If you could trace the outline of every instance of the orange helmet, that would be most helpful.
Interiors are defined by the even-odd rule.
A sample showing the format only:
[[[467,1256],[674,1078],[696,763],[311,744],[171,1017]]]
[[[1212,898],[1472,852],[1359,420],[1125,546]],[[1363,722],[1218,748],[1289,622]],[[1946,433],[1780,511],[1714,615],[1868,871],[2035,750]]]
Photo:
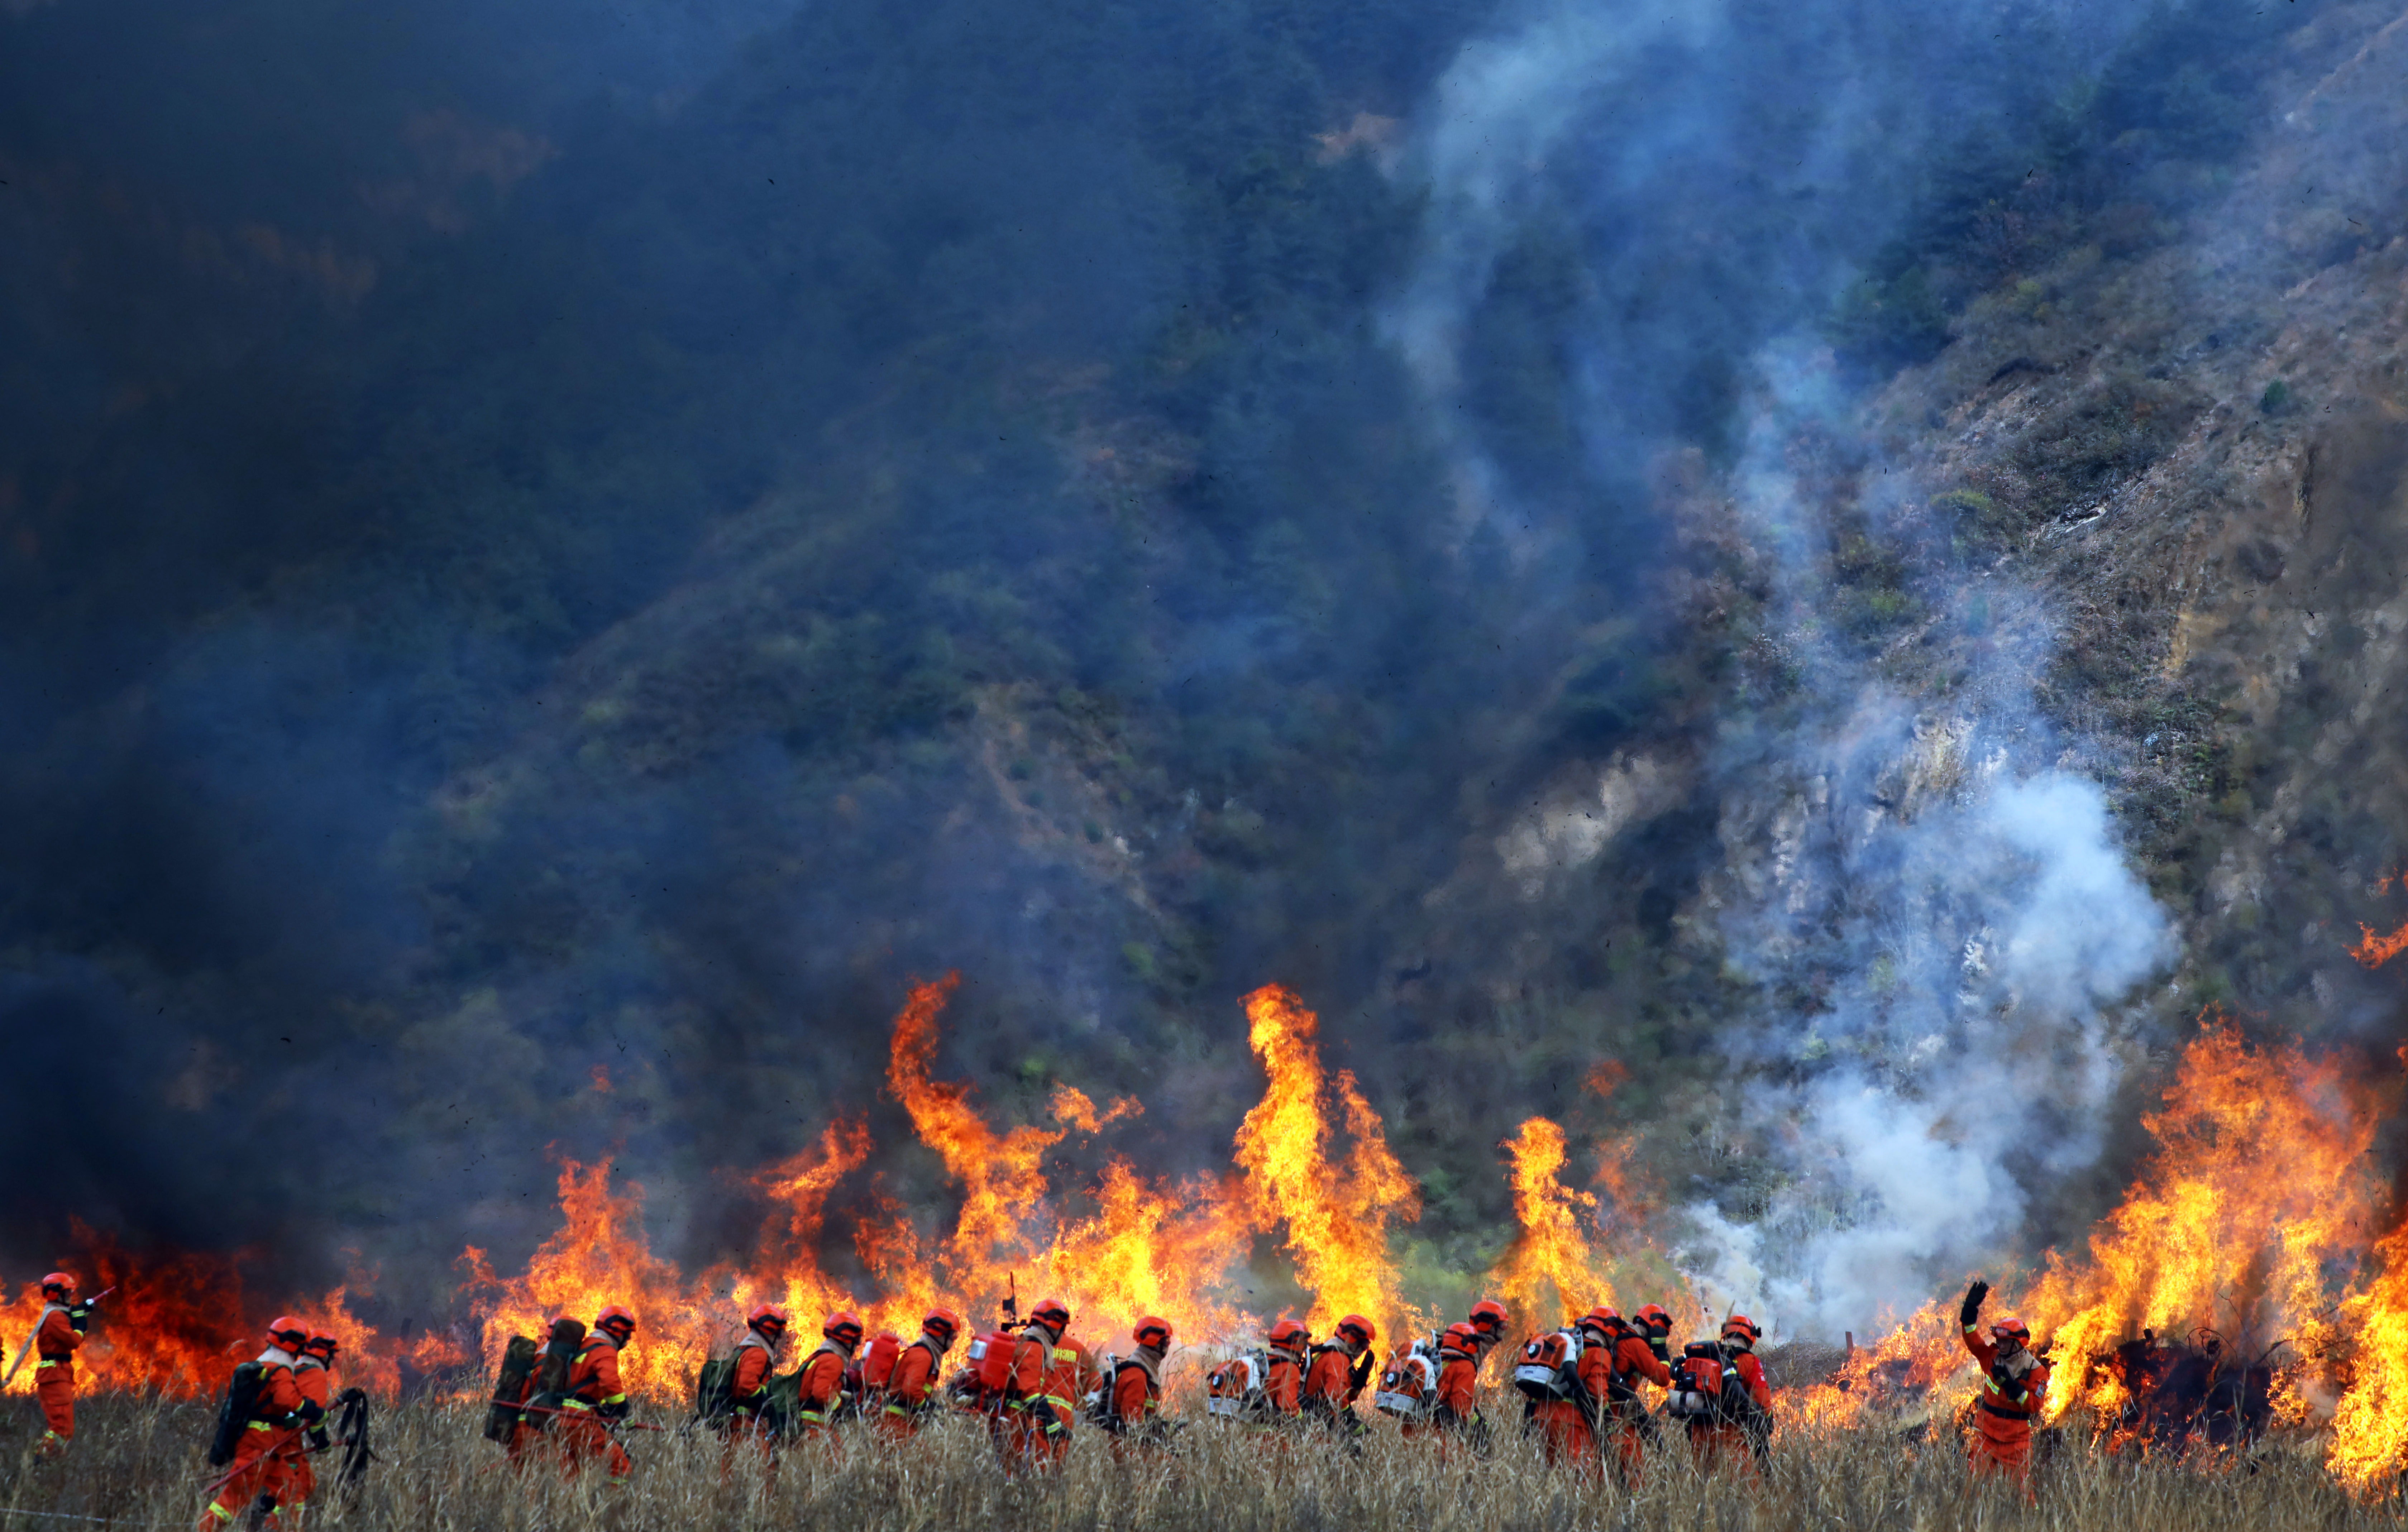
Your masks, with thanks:
[[[1484,1299],[1476,1303],[1471,1309],[1468,1322],[1471,1329],[1480,1336],[1492,1339],[1501,1337],[1509,1323],[1509,1315],[1503,1306],[1494,1300]]]
[[[78,1291],[78,1281],[72,1274],[62,1271],[53,1271],[41,1278],[40,1288],[42,1296],[46,1297],[56,1296],[62,1298],[72,1299]]]
[[[1637,1310],[1632,1318],[1641,1327],[1652,1332],[1669,1332],[1672,1324],[1671,1316],[1660,1305],[1650,1303]]]
[[[1140,1346],[1153,1345],[1167,1349],[1172,1338],[1172,1329],[1168,1321],[1153,1316],[1140,1318],[1132,1331],[1132,1339]]]
[[[1721,1338],[1727,1339],[1736,1336],[1742,1337],[1751,1344],[1761,1338],[1761,1331],[1751,1319],[1742,1314],[1734,1314],[1725,1320],[1720,1332]]]
[[[1458,1323],[1448,1327],[1440,1338],[1440,1349],[1442,1354],[1450,1353],[1468,1357],[1476,1353],[1478,1337],[1469,1323]]]
[[[858,1344],[863,1338],[865,1331],[864,1324],[858,1315],[849,1310],[837,1310],[827,1316],[823,1327],[823,1336],[849,1349]]]
[[[959,1334],[964,1322],[962,1316],[950,1309],[937,1308],[924,1316],[923,1322],[923,1330],[948,1344]]]
[[[748,1326],[764,1335],[765,1339],[774,1339],[783,1334],[789,1323],[787,1312],[779,1306],[764,1303],[755,1306],[747,1316]]]
[[[1371,1321],[1358,1314],[1348,1314],[1340,1320],[1335,1327],[1335,1334],[1340,1337],[1353,1335],[1360,1344],[1368,1346],[1376,1340],[1376,1330]]]
[[[609,1336],[618,1344],[623,1345],[631,1338],[637,1327],[636,1318],[630,1310],[620,1305],[610,1305],[602,1310],[595,1319],[593,1328]]]
[[[1991,1326],[1992,1336],[2003,1339],[2011,1337],[2022,1344],[2029,1344],[2030,1332],[2026,1323],[2016,1316],[2009,1315],[1997,1320]]]
[[[266,1333],[271,1343],[289,1352],[297,1353],[303,1349],[308,1338],[308,1330],[300,1320],[289,1315],[280,1315],[271,1321]]]
[[[330,1361],[339,1350],[338,1338],[322,1333],[313,1333],[308,1339],[303,1349],[307,1352],[315,1353]]]
[[[1617,1310],[1600,1302],[1582,1317],[1578,1324],[1580,1328],[1594,1328],[1609,1336],[1628,1330],[1628,1325]]]
[[[1270,1327],[1266,1338],[1269,1345],[1289,1349],[1301,1349],[1309,1342],[1310,1333],[1303,1324],[1291,1317],[1281,1319]]]
[[[1070,1310],[1057,1298],[1048,1298],[1041,1301],[1031,1312],[1031,1322],[1043,1324],[1057,1330],[1067,1329],[1071,1318]]]

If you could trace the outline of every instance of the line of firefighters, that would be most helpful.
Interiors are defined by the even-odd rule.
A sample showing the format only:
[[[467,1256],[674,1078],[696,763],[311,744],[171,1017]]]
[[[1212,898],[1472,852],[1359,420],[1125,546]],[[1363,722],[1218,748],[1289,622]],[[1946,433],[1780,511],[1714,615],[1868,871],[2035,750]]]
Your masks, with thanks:
[[[910,1343],[888,1332],[869,1339],[858,1315],[842,1310],[826,1316],[820,1342],[790,1374],[777,1373],[790,1322],[777,1305],[755,1306],[733,1356],[705,1366],[695,1413],[724,1434],[730,1448],[772,1452],[782,1439],[825,1440],[856,1421],[894,1443],[910,1439],[936,1413],[958,1410],[983,1420],[1007,1470],[1057,1462],[1081,1420],[1110,1434],[1116,1454],[1166,1446],[1182,1424],[1164,1412],[1163,1373],[1174,1335],[1168,1322],[1149,1315],[1132,1327],[1130,1353],[1096,1359],[1068,1335],[1072,1313],[1060,1300],[1046,1299],[1027,1318],[970,1339],[964,1364],[948,1373],[944,1363],[967,1327],[959,1312],[936,1308]],[[1663,1391],[1662,1416],[1683,1432],[1700,1469],[1754,1472],[1774,1427],[1773,1393],[1755,1349],[1762,1331],[1743,1314],[1727,1318],[1717,1338],[1670,1353],[1671,1315],[1652,1302],[1627,1318],[1604,1304],[1523,1344],[1509,1377],[1523,1399],[1523,1426],[1548,1463],[1607,1468],[1635,1486],[1660,1427],[1639,1385]],[[1494,1435],[1477,1402],[1481,1365],[1506,1338],[1511,1317],[1498,1302],[1481,1300],[1463,1322],[1394,1350],[1373,1388],[1376,1327],[1368,1317],[1345,1315],[1321,1343],[1292,1317],[1270,1325],[1260,1348],[1224,1360],[1205,1380],[1211,1416],[1355,1450],[1366,1425],[1354,1407],[1367,1390],[1407,1436],[1486,1454]],[[621,1483],[632,1463],[610,1429],[629,1410],[617,1359],[637,1330],[633,1313],[615,1305],[599,1314],[590,1334],[572,1317],[553,1319],[544,1343],[514,1337],[497,1378],[486,1431],[521,1464],[544,1446],[572,1474],[597,1463]],[[1986,1283],[1974,1282],[1961,1306],[1964,1344],[1984,1371],[1970,1462],[1976,1471],[2001,1471],[2028,1486],[2033,1423],[2043,1410],[2049,1372],[2019,1318],[1979,1324]]]
[[[1131,1352],[1096,1361],[1068,1334],[1071,1310],[1054,1298],[969,1342],[964,1365],[948,1374],[943,1364],[967,1327],[960,1313],[936,1308],[909,1344],[887,1333],[870,1339],[854,1312],[827,1315],[819,1344],[792,1373],[777,1372],[789,1319],[776,1305],[756,1306],[733,1356],[705,1366],[695,1412],[739,1447],[772,1452],[782,1439],[823,1440],[860,1421],[892,1443],[909,1439],[935,1414],[953,1409],[982,1417],[1008,1470],[1060,1460],[1081,1418],[1111,1434],[1116,1453],[1165,1446],[1181,1425],[1163,1411],[1163,1371],[1174,1337],[1168,1322],[1147,1316],[1131,1329]],[[1608,1468],[1634,1484],[1658,1426],[1638,1390],[1642,1382],[1664,1392],[1663,1414],[1684,1430],[1698,1467],[1753,1471],[1773,1427],[1773,1394],[1754,1348],[1762,1332],[1743,1314],[1726,1319],[1717,1339],[1670,1352],[1670,1314],[1651,1303],[1627,1318],[1600,1304],[1559,1330],[1526,1339],[1509,1375],[1524,1400],[1524,1426],[1549,1463]],[[1319,1343],[1293,1318],[1270,1325],[1262,1347],[1225,1360],[1207,1376],[1211,1416],[1355,1448],[1365,1425],[1354,1407],[1367,1390],[1407,1435],[1485,1454],[1493,1434],[1477,1403],[1481,1366],[1506,1337],[1511,1317],[1498,1302],[1481,1300],[1463,1322],[1394,1350],[1373,1390],[1375,1325],[1350,1313]],[[274,1528],[315,1491],[311,1453],[366,1441],[364,1413],[338,1442],[328,1439],[329,1410],[364,1397],[331,1392],[339,1342],[292,1317],[275,1319],[263,1355],[238,1368],[222,1401],[210,1463],[226,1470],[211,1486],[196,1532],[222,1530],[248,1507],[252,1527]],[[631,1310],[613,1304],[588,1328],[567,1315],[553,1319],[543,1340],[512,1337],[496,1380],[485,1430],[520,1465],[546,1455],[573,1474],[598,1464],[620,1484],[633,1468],[618,1431],[637,1428],[618,1360],[638,1328]],[[1988,1285],[1975,1281],[1960,1307],[1964,1344],[1983,1371],[1971,1464],[2028,1483],[2033,1423],[2043,1411],[2050,1371],[2019,1318],[1979,1324]],[[69,1272],[42,1279],[43,1310],[25,1348],[36,1353],[45,1453],[64,1451],[74,1436],[75,1361],[96,1310]]]

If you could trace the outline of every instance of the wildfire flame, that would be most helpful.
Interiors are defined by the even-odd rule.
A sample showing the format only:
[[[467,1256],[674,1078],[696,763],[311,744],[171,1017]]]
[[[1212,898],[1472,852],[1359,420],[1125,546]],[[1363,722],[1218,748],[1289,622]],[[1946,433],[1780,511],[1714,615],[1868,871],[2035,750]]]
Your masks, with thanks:
[[[313,1302],[280,1304],[342,1341],[344,1380],[390,1395],[411,1375],[494,1360],[510,1334],[536,1335],[555,1312],[588,1320],[614,1302],[638,1316],[624,1373],[637,1394],[664,1403],[684,1397],[702,1361],[732,1340],[752,1303],[781,1302],[806,1336],[835,1308],[907,1334],[938,1303],[975,1312],[1015,1284],[1023,1299],[1061,1296],[1089,1341],[1114,1344],[1139,1313],[1163,1314],[1189,1342],[1240,1339],[1269,1317],[1236,1301],[1230,1280],[1265,1248],[1284,1248],[1318,1333],[1349,1310],[1368,1313],[1393,1339],[1413,1319],[1390,1235],[1419,1213],[1417,1194],[1352,1072],[1324,1069],[1313,1012],[1278,985],[1246,996],[1249,1039],[1266,1085],[1234,1138],[1234,1173],[1157,1182],[1116,1157],[1066,1189],[1049,1180],[1047,1159],[1072,1133],[1094,1136],[1142,1110],[1127,1097],[1103,1108],[1067,1083],[1048,1102],[1052,1124],[996,1125],[974,1107],[969,1084],[935,1077],[939,1021],[958,980],[914,985],[894,1025],[887,1083],[960,1202],[948,1225],[875,1182],[844,1195],[874,1148],[867,1124],[838,1119],[798,1152],[747,1179],[767,1215],[748,1255],[690,1276],[648,1243],[640,1185],[614,1182],[610,1162],[560,1164],[560,1225],[514,1277],[498,1275],[480,1249],[462,1255],[467,1331],[384,1337],[354,1312],[365,1273]],[[2400,1106],[2401,1078],[2288,1044],[2253,1045],[2221,1018],[2208,1018],[2185,1050],[2159,1109],[2143,1120],[2157,1149],[2079,1255],[2051,1254],[2030,1281],[2004,1282],[1988,1316],[2017,1309],[2045,1339],[2055,1375],[2050,1419],[2085,1418],[2112,1437],[2134,1386],[2121,1360],[2143,1330],[2176,1337],[2214,1331],[2213,1367],[2259,1364],[2280,1340],[2278,1419],[2325,1432],[2330,1471],[2355,1489],[2376,1491],[2408,1469],[2408,1224],[2372,1153],[2380,1126]],[[135,1258],[78,1224],[76,1268],[89,1293],[117,1285],[79,1363],[92,1387],[209,1393],[260,1344],[259,1320],[229,1257]],[[1616,1234],[1605,1198],[1566,1182],[1573,1149],[1559,1124],[1532,1116],[1503,1144],[1518,1233],[1487,1278],[1491,1290],[1535,1323],[1623,1295],[1664,1302],[1692,1327],[1706,1321],[1688,1284],[1649,1243]],[[1779,1409],[1806,1426],[1954,1418],[1977,1387],[1950,1296],[1847,1354],[1828,1378],[1787,1390]],[[833,1276],[821,1264],[831,1208],[842,1208],[866,1282]],[[1597,1144],[1599,1183],[1624,1202],[1632,1142]],[[32,1283],[0,1311],[0,1335],[22,1341],[41,1308]],[[1603,1095],[1620,1072],[1601,1067],[1589,1085]],[[31,1391],[30,1364],[8,1386]]]
[[[1257,1231],[1283,1228],[1302,1285],[1315,1294],[1308,1326],[1320,1335],[1350,1311],[1369,1317],[1384,1335],[1398,1333],[1402,1307],[1386,1244],[1391,1221],[1419,1218],[1418,1189],[1386,1145],[1382,1121],[1362,1095],[1351,1070],[1326,1079],[1314,1040],[1318,1018],[1283,987],[1268,984],[1245,997],[1250,1045],[1268,1074],[1267,1093],[1237,1130],[1237,1155]],[[1352,1144],[1341,1163],[1328,1158],[1329,1107],[1334,1099]]]
[[[2360,923],[2362,940],[2349,950],[2353,957],[2369,968],[2379,967],[2403,950],[2408,950],[2408,923],[2387,935],[2376,933],[2372,928]]]

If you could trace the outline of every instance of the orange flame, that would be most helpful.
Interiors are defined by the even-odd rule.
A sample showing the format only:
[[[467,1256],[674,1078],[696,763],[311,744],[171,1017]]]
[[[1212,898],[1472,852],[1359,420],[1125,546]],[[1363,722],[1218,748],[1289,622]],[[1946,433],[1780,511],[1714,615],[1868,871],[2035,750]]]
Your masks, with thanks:
[[[1364,1314],[1386,1334],[1396,1334],[1402,1311],[1396,1271],[1386,1253],[1389,1224],[1419,1217],[1417,1188],[1385,1143],[1383,1123],[1363,1097],[1351,1070],[1326,1080],[1316,1045],[1317,1017],[1283,987],[1268,984],[1245,997],[1252,1048],[1269,1077],[1264,1097],[1243,1119],[1235,1140],[1254,1227],[1266,1233],[1284,1227],[1286,1247],[1297,1260],[1298,1282],[1315,1296],[1307,1324],[1318,1335],[1350,1311]],[[1326,1111],[1333,1095],[1352,1143],[1342,1164],[1332,1164],[1326,1152],[1331,1134]]]
[[[1615,1303],[1613,1288],[1581,1227],[1583,1209],[1593,1216],[1598,1201],[1593,1194],[1568,1189],[1559,1179],[1568,1155],[1564,1129],[1542,1116],[1524,1121],[1516,1136],[1503,1144],[1512,1163],[1510,1175],[1519,1234],[1488,1280],[1512,1310],[1543,1324],[1552,1307],[1573,1318],[1595,1303]]]
[[[2143,1118],[2160,1147],[2120,1207],[2093,1233],[2085,1267],[2055,1256],[2029,1300],[2032,1310],[2052,1320],[2058,1357],[2099,1359],[2143,1326],[2163,1332],[2213,1328],[2232,1346],[2260,1350],[2282,1337],[2312,1355],[2329,1346],[2336,1289],[2370,1245],[2372,1211],[2384,1192],[2367,1159],[2379,1114],[2371,1090],[2348,1077],[2339,1059],[2310,1060],[2295,1045],[2257,1050],[2228,1024],[2209,1024],[2186,1049],[2160,1111]],[[2052,1391],[2051,1418],[2061,1416],[2082,1391],[2075,1377]]]
[[[2408,947],[2408,923],[2387,935],[2378,935],[2372,928],[2360,923],[2362,941],[2349,949],[2351,955],[2368,968],[2379,967]]]

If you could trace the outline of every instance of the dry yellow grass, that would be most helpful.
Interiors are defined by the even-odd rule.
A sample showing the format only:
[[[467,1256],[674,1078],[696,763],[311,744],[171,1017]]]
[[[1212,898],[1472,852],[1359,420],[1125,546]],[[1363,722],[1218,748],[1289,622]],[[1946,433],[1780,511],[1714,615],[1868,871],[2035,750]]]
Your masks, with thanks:
[[[982,1428],[952,1420],[899,1450],[863,1433],[840,1452],[791,1450],[772,1476],[749,1458],[728,1474],[716,1439],[681,1432],[633,1438],[638,1470],[626,1490],[611,1491],[594,1475],[565,1482],[553,1471],[514,1473],[479,1435],[475,1407],[426,1401],[381,1412],[376,1424],[380,1457],[352,1505],[323,1496],[307,1525],[370,1532],[535,1532],[596,1524],[622,1532],[656,1528],[839,1528],[867,1532],[951,1532],[989,1527],[1046,1532],[1126,1527],[1164,1532],[1315,1532],[1341,1526],[1388,1532],[1512,1532],[1594,1527],[1704,1529],[1945,1528],[2225,1532],[2229,1528],[2398,1526],[2400,1507],[2356,1502],[2326,1476],[2311,1442],[2268,1443],[2241,1469],[2136,1465],[2070,1450],[2043,1468],[2033,1505],[1995,1481],[1969,1482],[1955,1439],[1919,1446],[1871,1429],[1778,1437],[1762,1482],[1699,1478],[1681,1453],[1663,1454],[1639,1493],[1541,1467],[1507,1432],[1493,1460],[1441,1459],[1427,1446],[1376,1428],[1358,1460],[1319,1446],[1273,1451],[1246,1430],[1194,1423],[1172,1452],[1117,1461],[1100,1433],[1083,1432],[1061,1472],[1012,1482],[998,1474]],[[194,1525],[210,1411],[201,1404],[117,1397],[85,1400],[77,1446],[60,1462],[35,1459],[30,1405],[0,1429],[0,1532],[72,1532],[82,1516],[173,1530]]]

